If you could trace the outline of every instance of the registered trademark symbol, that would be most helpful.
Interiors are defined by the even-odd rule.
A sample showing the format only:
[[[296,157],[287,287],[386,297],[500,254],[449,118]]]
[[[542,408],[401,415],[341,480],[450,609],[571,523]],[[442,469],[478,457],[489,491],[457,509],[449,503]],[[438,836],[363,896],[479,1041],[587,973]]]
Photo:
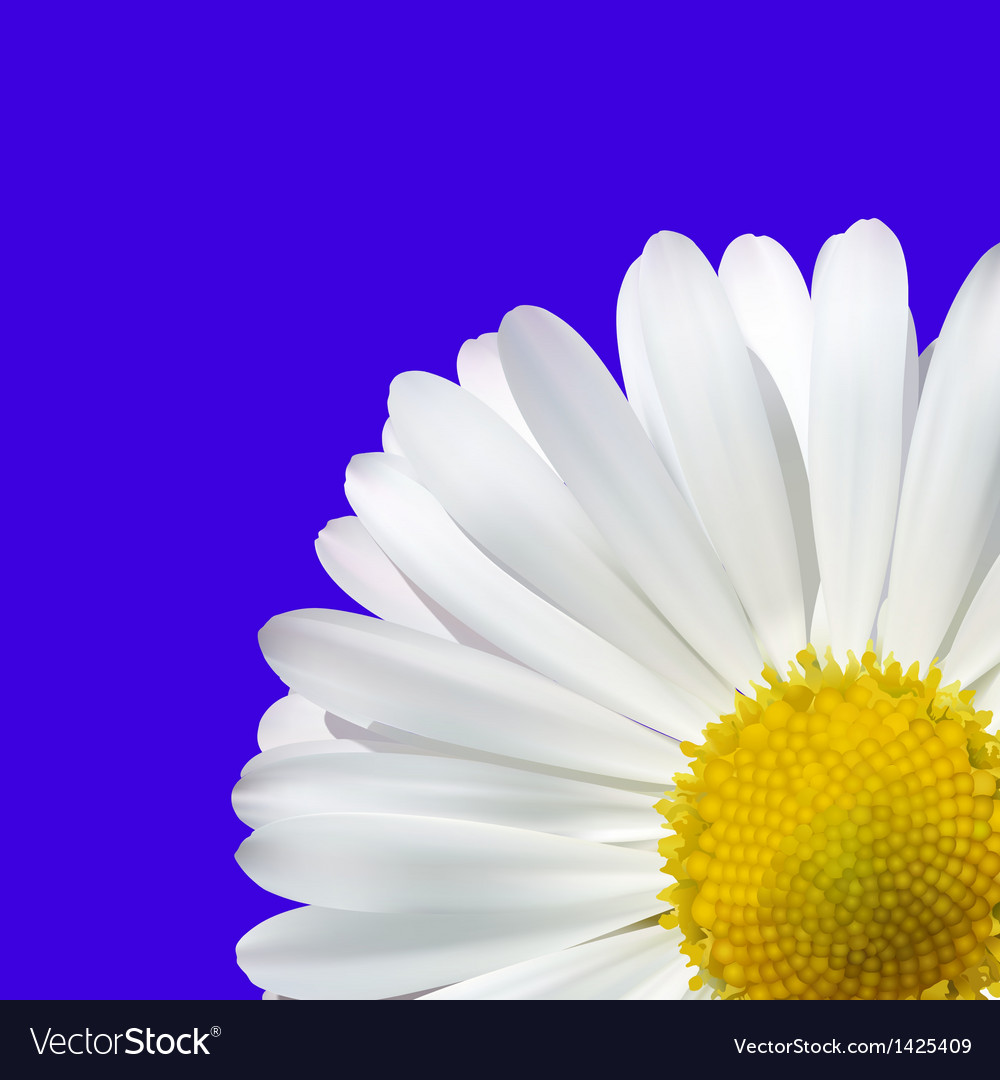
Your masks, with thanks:
[[[213,1025],[210,1030],[210,1032],[213,1037],[217,1037],[221,1035],[221,1028],[217,1025]]]

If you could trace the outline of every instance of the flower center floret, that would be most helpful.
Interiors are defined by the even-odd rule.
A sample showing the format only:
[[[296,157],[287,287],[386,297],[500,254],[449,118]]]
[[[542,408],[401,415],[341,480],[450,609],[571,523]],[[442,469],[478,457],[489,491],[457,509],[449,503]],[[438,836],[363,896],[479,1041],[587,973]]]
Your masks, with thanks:
[[[681,744],[694,763],[658,805],[672,834],[659,845],[674,883],[659,895],[674,905],[662,924],[680,927],[686,938],[682,950],[700,970],[691,987],[708,981],[720,997],[762,999],[982,998],[985,991],[1000,998],[1000,741],[985,731],[992,713],[974,710],[972,691],[940,686],[941,671],[933,665],[922,680],[916,662],[906,672],[889,656],[883,666],[873,650],[841,667],[829,651],[821,664],[812,645],[798,655],[785,680],[765,667],[766,687],[754,684],[755,698],[736,694],[736,712],[707,727],[703,745]]]

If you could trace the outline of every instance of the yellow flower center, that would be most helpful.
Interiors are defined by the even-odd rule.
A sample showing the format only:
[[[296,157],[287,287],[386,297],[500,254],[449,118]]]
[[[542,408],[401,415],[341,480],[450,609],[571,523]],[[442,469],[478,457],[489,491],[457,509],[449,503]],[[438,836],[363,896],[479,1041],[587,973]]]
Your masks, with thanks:
[[[971,691],[939,686],[942,672],[933,665],[921,681],[917,663],[906,672],[890,656],[883,667],[873,650],[841,667],[829,653],[821,664],[812,645],[799,654],[785,681],[765,667],[766,687],[754,685],[755,698],[737,694],[735,713],[708,727],[703,745],[681,744],[693,765],[657,805],[672,833],[659,844],[674,883],[659,895],[674,905],[662,924],[680,927],[685,937],[682,950],[700,970],[691,987],[706,980],[722,998],[780,999],[973,998],[1000,994],[1000,740],[984,731],[992,713],[973,709]]]

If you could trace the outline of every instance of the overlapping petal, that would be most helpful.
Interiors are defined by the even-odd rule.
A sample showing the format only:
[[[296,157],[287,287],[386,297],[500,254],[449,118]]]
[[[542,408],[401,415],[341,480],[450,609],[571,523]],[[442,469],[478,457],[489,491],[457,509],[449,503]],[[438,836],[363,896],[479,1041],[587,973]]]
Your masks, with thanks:
[[[269,919],[246,934],[236,946],[240,966],[256,984],[288,997],[323,999],[367,999],[392,997],[439,988],[522,960],[572,946],[629,925],[650,915],[649,902],[626,898],[617,903],[600,906],[580,904],[523,911],[450,915],[410,913],[403,915],[309,907],[299,908]]]
[[[586,343],[570,327],[542,309],[524,307],[507,315],[501,325],[499,347],[507,378],[523,415],[568,487],[619,556],[627,571],[676,631],[720,674],[735,687],[758,665],[757,652],[733,587],[702,529],[660,461],[610,374]]]
[[[654,790],[685,764],[675,741],[634,722],[530,670],[481,651],[373,619],[342,612],[304,611],[276,617],[261,632],[261,650],[280,677],[313,701],[366,727],[376,724],[411,733],[424,739],[589,774],[616,777]]]
[[[315,546],[320,562],[334,581],[350,596],[369,611],[383,619],[447,638],[453,637],[441,620],[423,601],[418,592],[374,541],[356,517],[343,517],[329,522],[319,535]]]
[[[655,910],[662,860],[656,853],[520,828],[474,821],[381,813],[343,812],[279,819],[257,829],[241,846],[236,857],[244,871],[263,888],[303,903],[362,911],[457,914],[496,913],[583,904],[600,907],[606,903],[617,910],[624,899],[648,903],[647,914]]]
[[[654,926],[615,935],[521,962],[428,994],[423,1000],[626,1000],[637,997],[647,1000],[681,998],[687,989],[693,972],[678,949],[683,937]]]
[[[813,311],[808,289],[797,266],[788,252],[770,237],[744,235],[733,241],[725,251],[719,269],[719,277],[738,322],[746,344],[763,362],[778,388],[792,422],[804,459],[808,461],[809,390],[813,328]]]
[[[720,709],[726,707],[732,691],[680,639],[649,604],[568,489],[514,431],[474,397],[448,381],[415,371],[395,379],[388,400],[400,439],[423,484],[469,537],[502,567],[567,614],[647,667]]]
[[[352,758],[340,753],[286,758],[256,769],[237,784],[232,801],[239,817],[254,828],[285,818],[325,813],[377,812],[484,822],[608,843],[633,842],[662,834],[650,807],[654,800],[648,795],[480,761],[423,754],[371,753]]]
[[[345,488],[353,507],[381,548],[420,589],[461,621],[515,659],[602,704],[651,727],[681,737],[703,725],[705,706],[694,695],[676,687],[547,601],[525,583],[490,559],[460,528],[428,490],[396,468],[392,457],[368,454],[352,459]]]
[[[928,370],[915,423],[900,503],[889,590],[885,646],[899,655],[933,659],[960,602],[1000,503],[1000,326],[1000,244],[982,257],[968,276],[948,314]]]
[[[771,662],[780,666],[804,638],[805,626],[801,581],[793,527],[779,462],[745,343],[720,282],[706,259],[690,240],[675,233],[659,233],[646,244],[638,272],[643,333],[655,383],[685,477],[706,530]]]

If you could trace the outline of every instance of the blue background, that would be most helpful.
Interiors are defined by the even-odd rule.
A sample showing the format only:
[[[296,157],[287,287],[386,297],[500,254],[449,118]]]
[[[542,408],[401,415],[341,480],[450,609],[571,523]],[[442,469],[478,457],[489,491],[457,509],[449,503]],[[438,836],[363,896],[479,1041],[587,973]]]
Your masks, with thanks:
[[[936,336],[951,299],[973,264],[1000,236],[995,48],[1000,17],[958,2],[929,15],[897,5],[586,5],[493,6],[382,6],[364,14],[321,6],[46,9],[6,34],[8,177],[5,245],[12,270],[3,435],[9,484],[5,605],[6,773],[4,997],[35,998],[240,998],[260,995],[234,963],[234,942],[255,923],[292,905],[255,887],[231,857],[247,831],[230,810],[229,791],[255,747],[257,719],[284,690],[257,652],[256,631],[273,613],[305,606],[351,606],[319,567],[311,543],[327,520],[349,512],[341,484],[351,454],[378,449],[389,380],[412,367],[453,377],[457,348],[522,302],[545,306],[575,326],[615,368],[614,313],[619,281],[649,235],[663,227],[689,234],[716,265],[728,241],[745,231],[775,236],[809,273],[822,240],[862,217],[881,216],[905,247],[920,347]]]

